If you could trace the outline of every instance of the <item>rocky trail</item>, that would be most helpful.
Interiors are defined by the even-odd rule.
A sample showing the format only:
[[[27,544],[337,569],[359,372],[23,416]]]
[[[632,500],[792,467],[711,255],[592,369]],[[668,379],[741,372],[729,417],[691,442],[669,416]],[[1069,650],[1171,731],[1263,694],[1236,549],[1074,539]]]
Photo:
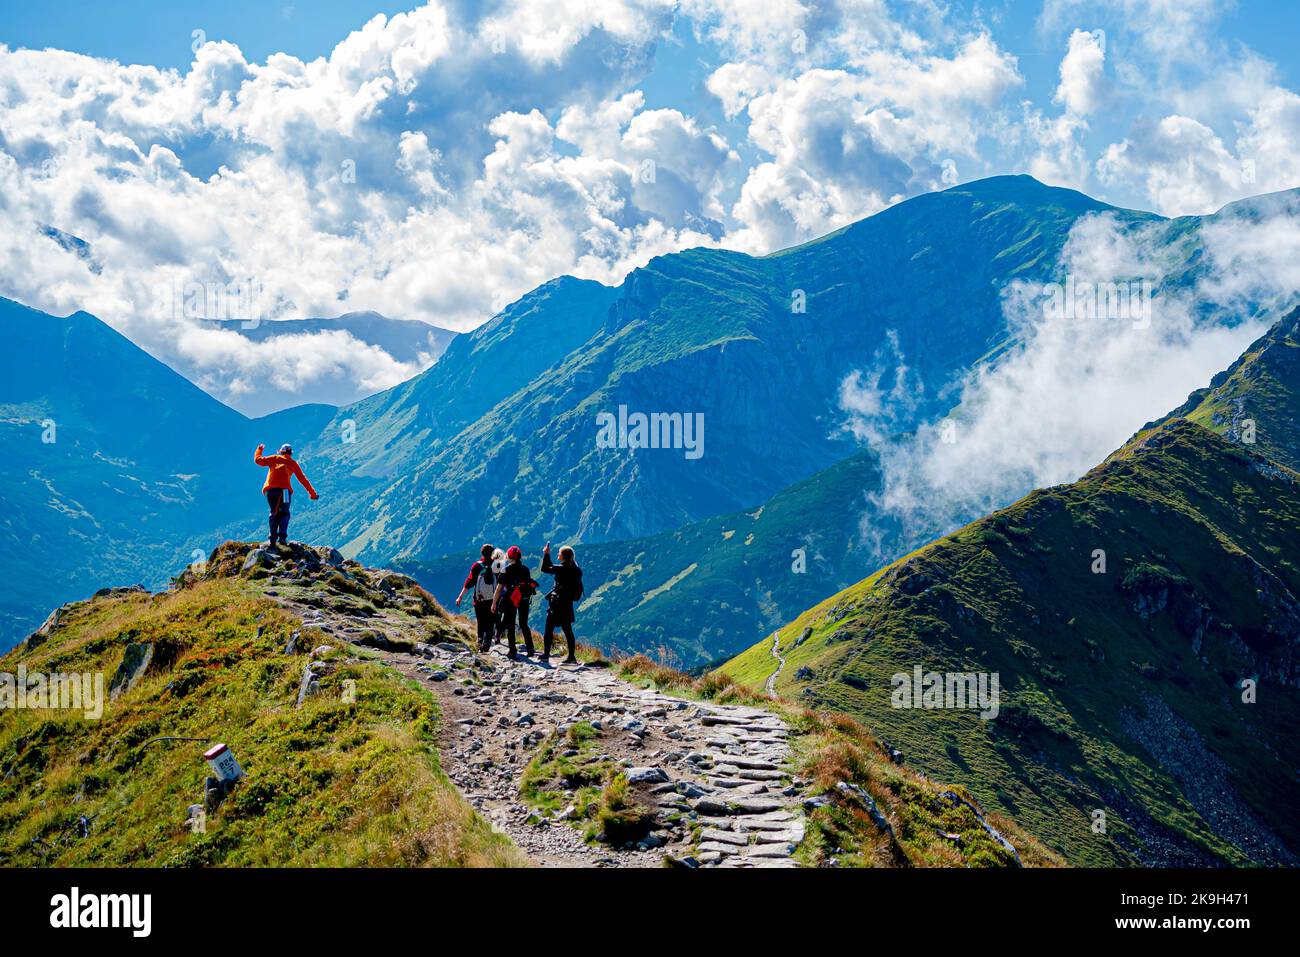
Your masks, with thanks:
[[[779,645],[780,639],[779,632],[772,634],[772,645],[771,652],[772,656],[777,662],[777,666],[775,670],[767,679],[764,686],[765,692],[771,695],[776,695],[776,681],[780,674],[786,663],[785,659],[780,653],[780,649]]]
[[[473,806],[541,866],[657,867],[667,861],[684,866],[795,867],[795,849],[804,837],[803,800],[807,784],[791,777],[788,730],[780,717],[765,709],[692,700],[637,686],[618,677],[609,666],[544,664],[524,656],[510,661],[499,643],[486,654],[477,653],[466,640],[432,640],[411,579],[399,574],[365,569],[332,551],[293,545],[276,553],[249,545],[240,573],[265,580],[265,593],[330,638],[358,646],[358,655],[377,659],[430,689],[442,704],[441,762],[444,770]],[[565,806],[547,814],[520,795],[525,772],[541,749],[570,758],[578,752],[567,743],[566,732],[581,721],[595,731],[593,760],[620,768],[647,820],[644,834],[617,846],[585,841],[568,788],[555,795]],[[443,633],[468,631],[459,620],[440,618]],[[305,666],[303,688],[309,690],[320,647]]]

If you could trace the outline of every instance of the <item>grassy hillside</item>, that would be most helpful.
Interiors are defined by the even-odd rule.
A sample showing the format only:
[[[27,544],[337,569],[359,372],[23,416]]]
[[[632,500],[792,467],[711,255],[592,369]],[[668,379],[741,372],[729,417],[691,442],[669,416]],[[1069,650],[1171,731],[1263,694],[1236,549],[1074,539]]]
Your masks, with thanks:
[[[265,865],[327,866],[508,865],[521,863],[519,852],[466,805],[440,769],[435,737],[440,712],[431,693],[368,660],[352,645],[317,654],[320,692],[295,708],[305,657],[284,652],[299,623],[260,594],[258,582],[228,577],[193,580],[182,590],[153,596],[139,592],[104,596],[69,606],[47,640],[0,657],[0,672],[95,672],[104,675],[105,692],[130,646],[152,645],[153,660],[137,685],[107,704],[100,720],[67,710],[0,710],[0,866],[232,866]],[[200,801],[207,770],[201,752],[216,740],[228,744],[248,775],[206,821],[206,833],[193,833],[186,823],[186,807]],[[324,644],[321,634],[304,628],[299,643],[308,650]],[[355,704],[344,703],[344,681],[355,681]],[[198,737],[202,741],[154,741],[161,736]]]
[[[1215,377],[1210,386],[1192,394],[1184,405],[1169,417],[1185,417],[1252,449],[1292,469],[1300,469],[1300,308],[1296,308],[1275,325],[1226,370]]]
[[[965,780],[983,803],[1007,812],[1075,864],[1296,863],[1300,842],[1297,722],[1300,718],[1300,601],[1300,476],[1181,418],[1149,431],[1077,483],[1041,491],[914,553],[806,612],[779,632],[786,663],[775,683],[778,692],[855,716],[907,754],[907,762],[935,776]],[[971,710],[891,708],[891,676],[915,668],[938,672],[998,672],[1001,713],[986,722]],[[776,669],[766,641],[723,666],[724,674],[758,685]],[[1246,677],[1259,682],[1258,701],[1244,704],[1239,683]],[[1105,813],[1105,833],[1095,831],[1098,810]],[[1105,572],[1095,572],[1099,549],[1105,552]]]
[[[1065,862],[1015,821],[1000,813],[987,814],[964,785],[939,783],[893,761],[889,749],[852,718],[744,689],[724,675],[712,674],[697,680],[639,654],[618,663],[620,676],[643,687],[656,688],[673,694],[725,703],[759,704],[786,720],[797,778],[812,796],[805,804],[809,832],[798,853],[803,863],[810,866],[878,867],[1056,867]]]

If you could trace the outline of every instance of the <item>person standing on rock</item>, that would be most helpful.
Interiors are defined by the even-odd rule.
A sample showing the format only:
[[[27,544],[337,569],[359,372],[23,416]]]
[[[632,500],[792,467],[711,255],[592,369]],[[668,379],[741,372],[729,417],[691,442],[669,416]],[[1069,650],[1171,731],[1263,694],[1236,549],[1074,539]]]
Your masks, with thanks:
[[[559,564],[552,563],[550,555],[550,541],[543,548],[542,572],[554,575],[555,586],[547,596],[548,608],[544,630],[543,663],[548,662],[555,627],[561,627],[565,635],[568,653],[564,664],[577,664],[575,639],[573,631],[576,604],[583,596],[582,570],[576,563],[574,551],[570,546],[562,546],[559,552],[560,560]]]
[[[507,551],[508,564],[499,578],[493,606],[497,612],[508,637],[508,658],[517,660],[516,631],[516,621],[525,643],[525,656],[531,657],[534,652],[533,638],[528,623],[531,597],[539,585],[531,577],[530,569],[522,561],[522,552],[518,546],[511,546]]]
[[[496,588],[496,579],[491,568],[495,549],[492,544],[484,544],[481,549],[481,558],[474,562],[455,601],[458,609],[466,592],[473,590],[472,598],[476,621],[479,652],[489,651],[496,632],[497,615],[493,608]]]
[[[313,501],[318,499],[318,494],[311,484],[294,458],[291,446],[287,444],[281,446],[277,454],[269,456],[263,456],[265,445],[259,443],[254,456],[255,465],[268,468],[268,472],[263,488],[269,508],[269,547],[275,548],[277,543],[287,545],[287,530],[290,519],[290,505],[293,492],[291,480],[295,476]]]

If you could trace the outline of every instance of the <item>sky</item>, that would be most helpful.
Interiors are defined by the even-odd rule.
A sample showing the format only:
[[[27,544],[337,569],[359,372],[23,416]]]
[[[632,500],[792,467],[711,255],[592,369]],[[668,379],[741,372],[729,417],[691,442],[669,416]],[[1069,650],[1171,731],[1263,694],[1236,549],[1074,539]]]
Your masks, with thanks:
[[[1120,204],[1170,215],[1206,213],[1243,196],[1300,186],[1300,77],[1291,54],[1299,31],[1287,3],[1243,0],[1060,0],[944,3],[940,0],[514,0],[417,4],[314,0],[310,3],[63,2],[57,9],[0,1],[0,294],[59,315],[85,308],[164,359],[181,355],[211,391],[228,399],[270,377],[289,388],[340,369],[379,388],[418,372],[344,336],[304,336],[272,347],[188,322],[196,314],[267,320],[368,310],[469,330],[536,285],[566,273],[613,283],[656,255],[705,244],[761,254],[813,238],[920,193],[995,174],[1022,172]]]

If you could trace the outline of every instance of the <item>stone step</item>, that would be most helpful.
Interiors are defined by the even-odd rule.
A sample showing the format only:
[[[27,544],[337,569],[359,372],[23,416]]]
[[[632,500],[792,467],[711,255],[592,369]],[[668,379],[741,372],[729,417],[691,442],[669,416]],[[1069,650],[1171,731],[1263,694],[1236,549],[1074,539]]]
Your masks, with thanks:
[[[736,798],[728,803],[734,808],[730,813],[759,814],[783,809],[783,802],[777,798],[755,797]]]
[[[794,852],[796,846],[792,843],[784,843],[780,844],[759,844],[748,847],[744,853],[746,857],[761,858],[789,858]]]
[[[716,853],[724,857],[737,856],[742,849],[734,845],[720,842],[704,842],[699,845],[697,849],[700,854]]]
[[[719,767],[726,765],[755,770],[779,770],[779,766],[773,761],[763,758],[757,758],[741,755],[715,754],[709,755]]]
[[[784,780],[786,776],[784,772],[776,771],[749,769],[741,769],[738,773],[739,778],[751,781],[779,781]]]
[[[753,831],[761,830],[768,831],[782,831],[790,829],[796,822],[791,815],[785,812],[773,812],[769,815],[743,815],[717,819],[721,821],[727,821],[734,829]],[[701,822],[714,826],[714,819],[700,818]]]
[[[752,832],[756,844],[785,844],[796,845],[803,839],[804,831],[800,824],[798,827],[779,831],[760,830]]]
[[[718,842],[740,846],[749,844],[748,834],[729,830],[706,828],[701,832],[701,841],[706,842]]]

